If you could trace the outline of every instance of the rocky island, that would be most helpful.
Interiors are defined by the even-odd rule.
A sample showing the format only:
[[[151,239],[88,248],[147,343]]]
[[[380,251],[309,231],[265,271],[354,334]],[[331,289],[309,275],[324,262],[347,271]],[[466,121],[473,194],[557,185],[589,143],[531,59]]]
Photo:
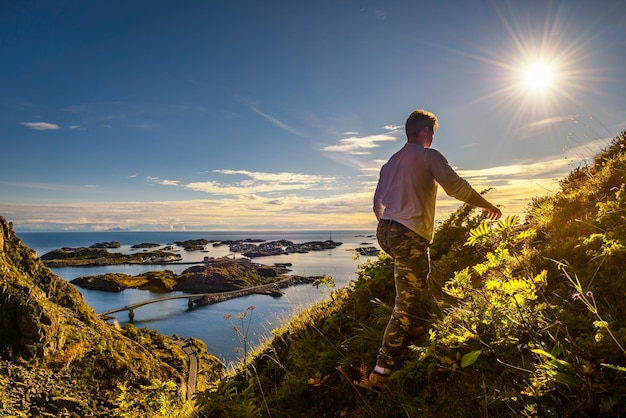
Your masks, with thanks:
[[[108,265],[131,264],[158,263],[168,263],[182,261],[182,257],[180,254],[159,250],[150,251],[139,254],[132,254],[114,253],[110,252],[105,248],[100,247],[94,248],[93,246],[89,248],[85,247],[73,248],[65,247],[46,253],[40,258],[44,265],[48,267],[62,267],[73,266],[82,267]]]
[[[204,239],[193,239],[195,240],[179,241],[175,242],[175,244],[181,247],[186,251],[201,251],[205,249],[205,246],[212,242],[208,240]]]
[[[251,258],[266,256],[278,255],[294,253],[306,253],[312,251],[319,251],[333,249],[343,244],[332,240],[320,241],[314,241],[296,244],[288,240],[268,241],[264,241],[258,244],[253,243],[249,240],[239,240],[237,241],[223,241],[224,244],[228,244],[231,252],[236,253],[241,253],[243,256]]]
[[[120,248],[121,244],[117,241],[113,241],[109,242],[99,242],[94,244],[89,247],[91,248]]]
[[[91,276],[81,276],[70,282],[84,289],[116,292],[132,288],[161,292],[180,291],[192,293],[203,293],[224,292],[265,285],[278,282],[286,279],[285,275],[288,271],[284,265],[268,266],[252,262],[247,259],[220,258],[207,263],[188,268],[178,275],[169,270],[148,272],[135,276],[113,273]],[[304,281],[313,281],[318,278],[311,278]]]
[[[161,246],[161,244],[155,243],[142,243],[140,244],[136,244],[131,246],[132,249],[140,249],[153,248]]]

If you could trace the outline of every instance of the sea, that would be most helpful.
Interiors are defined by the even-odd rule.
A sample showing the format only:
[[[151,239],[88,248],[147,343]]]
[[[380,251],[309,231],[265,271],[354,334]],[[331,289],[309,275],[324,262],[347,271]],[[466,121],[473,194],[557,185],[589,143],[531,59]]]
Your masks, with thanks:
[[[346,286],[357,278],[358,266],[375,257],[356,254],[355,248],[367,246],[379,248],[372,230],[351,231],[312,231],[190,232],[185,231],[147,232],[114,231],[98,232],[15,232],[22,242],[41,256],[53,250],[65,247],[89,247],[96,243],[118,241],[121,248],[109,249],[110,252],[133,253],[147,250],[130,248],[137,244],[152,243],[161,245],[149,250],[160,249],[169,245],[182,256],[181,264],[158,265],[154,264],[50,268],[56,275],[70,282],[77,277],[114,273],[135,275],[154,270],[171,270],[178,275],[191,266],[189,263],[201,263],[205,257],[219,258],[225,256],[240,258],[240,254],[231,254],[228,245],[212,245],[221,241],[250,239],[256,241],[288,240],[297,243],[332,240],[343,244],[333,249],[254,258],[254,262],[269,265],[277,263],[290,263],[290,274],[304,276],[331,276],[337,288]],[[139,328],[147,327],[169,336],[194,337],[204,341],[208,351],[230,366],[239,361],[244,348],[241,338],[233,329],[236,324],[245,334],[250,348],[262,344],[271,337],[273,330],[287,323],[293,315],[330,296],[332,290],[325,286],[314,287],[310,284],[302,284],[283,289],[284,295],[280,297],[265,295],[250,295],[210,305],[195,306],[189,311],[186,298],[153,303],[135,309],[132,324]],[[98,313],[135,303],[167,296],[186,295],[182,292],[159,293],[138,289],[128,289],[121,292],[107,292],[78,288],[87,303]],[[203,238],[212,242],[199,251],[187,251],[174,243]],[[126,310],[117,314],[110,322],[124,325],[130,321]],[[246,315],[243,322],[239,319],[244,311]]]

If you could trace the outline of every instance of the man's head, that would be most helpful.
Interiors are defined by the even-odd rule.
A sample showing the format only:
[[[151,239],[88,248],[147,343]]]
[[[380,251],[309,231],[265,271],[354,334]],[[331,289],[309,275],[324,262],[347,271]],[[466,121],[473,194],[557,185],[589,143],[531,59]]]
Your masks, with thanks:
[[[412,112],[408,118],[405,125],[405,132],[408,140],[411,141],[411,138],[415,138],[419,137],[424,128],[427,128],[429,134],[434,134],[438,128],[438,121],[436,116],[432,113],[426,110],[420,109]]]

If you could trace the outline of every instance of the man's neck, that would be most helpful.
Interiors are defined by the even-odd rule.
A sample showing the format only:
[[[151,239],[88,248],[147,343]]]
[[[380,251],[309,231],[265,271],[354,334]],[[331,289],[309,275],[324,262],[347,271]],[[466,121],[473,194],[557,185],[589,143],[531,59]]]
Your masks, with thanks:
[[[427,140],[423,135],[418,135],[420,136],[416,136],[409,138],[407,142],[410,143],[419,145],[427,149],[430,145]]]

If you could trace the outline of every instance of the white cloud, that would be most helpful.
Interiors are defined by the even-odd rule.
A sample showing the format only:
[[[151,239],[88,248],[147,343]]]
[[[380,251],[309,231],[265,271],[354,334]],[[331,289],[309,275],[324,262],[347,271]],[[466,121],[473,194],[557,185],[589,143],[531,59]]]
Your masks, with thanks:
[[[329,181],[333,179],[332,177],[326,177],[318,175],[312,175],[288,172],[271,173],[263,172],[253,172],[245,170],[232,170],[224,169],[222,170],[214,170],[214,172],[229,175],[244,175],[256,181],[278,182],[283,183],[305,183],[312,184],[324,181]]]
[[[167,186],[179,186],[181,181],[175,180],[161,179],[157,177],[152,176],[148,176],[147,179],[148,182],[153,183],[159,184]]]
[[[21,122],[21,124],[35,130],[56,130],[60,129],[60,126],[56,124],[45,122]]]
[[[160,184],[168,186],[178,186],[180,182],[176,180],[169,180],[165,179],[160,181]]]
[[[569,161],[565,159],[561,158],[560,159],[524,164],[516,164],[505,166],[492,167],[483,169],[469,170],[458,169],[457,173],[461,176],[467,179],[476,178],[489,178],[500,177],[512,178],[516,177],[531,178],[535,178],[551,174],[560,176],[571,170],[567,169]]]
[[[568,121],[572,119],[570,116],[560,116],[558,117],[554,116],[556,117],[547,118],[533,122],[528,125],[528,127],[535,128],[547,126],[551,125],[565,121]]]
[[[339,144],[324,146],[322,151],[348,153],[346,154],[359,155],[370,154],[369,149],[376,148],[380,146],[377,142],[388,141],[394,141],[398,138],[389,134],[376,134],[378,135],[356,136],[352,136],[339,140]]]
[[[286,172],[275,173],[259,172],[253,172],[245,170],[215,170],[214,173],[222,174],[228,176],[243,176],[242,180],[230,183],[221,183],[216,181],[192,182],[185,185],[185,187],[194,190],[219,195],[231,195],[265,193],[280,192],[297,190],[326,189],[333,188],[332,184],[337,180],[333,177]]]
[[[357,132],[346,132],[343,134],[348,136],[339,140],[338,144],[325,146],[320,149],[329,152],[334,152],[352,155],[367,155],[371,154],[370,150],[379,147],[379,142],[391,141],[395,141],[400,134],[403,127],[394,125],[387,125],[382,127],[385,132],[386,133],[369,135],[361,135]],[[357,164],[358,168],[362,168],[362,164]]]

